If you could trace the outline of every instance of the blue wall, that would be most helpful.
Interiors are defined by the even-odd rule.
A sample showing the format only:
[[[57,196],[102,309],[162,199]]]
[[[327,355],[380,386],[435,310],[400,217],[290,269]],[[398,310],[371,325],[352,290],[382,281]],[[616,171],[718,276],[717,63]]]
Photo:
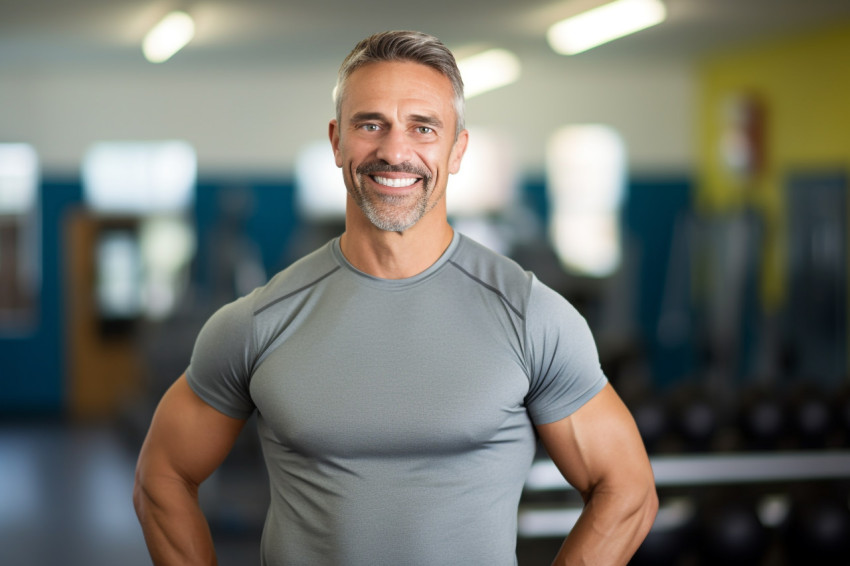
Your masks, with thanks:
[[[659,326],[669,270],[675,270],[684,277],[683,283],[688,287],[680,298],[688,303],[675,305],[684,310],[690,309],[690,257],[671,257],[674,238],[683,236],[674,232],[678,221],[685,221],[693,209],[692,200],[693,187],[690,180],[679,178],[662,179],[633,179],[630,183],[628,198],[623,210],[623,229],[631,245],[640,250],[639,265],[637,272],[637,304],[636,323],[641,332],[647,357],[658,385],[665,385],[687,376],[695,370],[693,335],[674,344],[659,340]]]
[[[63,263],[64,256],[62,227],[65,214],[81,202],[81,192],[79,182],[45,181],[42,186],[41,205],[42,285],[36,325],[31,334],[7,337],[0,333],[0,412],[5,414],[26,413],[55,413],[62,408],[64,400],[63,363],[64,353],[62,341],[62,330],[64,326],[62,287],[65,267]]]

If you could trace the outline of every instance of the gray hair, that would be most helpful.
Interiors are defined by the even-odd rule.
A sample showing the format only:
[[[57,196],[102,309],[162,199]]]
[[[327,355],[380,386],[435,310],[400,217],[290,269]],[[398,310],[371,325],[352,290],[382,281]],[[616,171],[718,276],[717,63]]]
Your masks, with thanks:
[[[341,120],[341,105],[348,79],[355,70],[369,63],[396,61],[409,61],[425,65],[438,71],[450,80],[454,94],[453,104],[456,116],[456,138],[464,128],[464,119],[465,105],[462,78],[453,54],[438,38],[417,31],[387,31],[370,36],[360,41],[344,60],[339,70],[336,85],[333,94],[337,120]]]

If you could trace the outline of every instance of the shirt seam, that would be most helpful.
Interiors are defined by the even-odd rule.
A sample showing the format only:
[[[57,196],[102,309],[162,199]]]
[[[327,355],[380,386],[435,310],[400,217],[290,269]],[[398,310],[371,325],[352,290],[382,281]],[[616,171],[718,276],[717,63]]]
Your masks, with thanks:
[[[314,286],[337,271],[341,269],[341,266],[337,265],[329,271],[311,282],[299,288],[273,300],[267,304],[259,308],[253,312],[253,316],[257,316],[269,308],[283,301],[308,289]]]
[[[504,293],[496,287],[485,282],[462,267],[453,260],[449,260],[448,262],[468,277],[477,283],[495,294],[502,299],[509,308],[522,320],[524,325],[525,319],[525,315],[516,307],[515,307]]]

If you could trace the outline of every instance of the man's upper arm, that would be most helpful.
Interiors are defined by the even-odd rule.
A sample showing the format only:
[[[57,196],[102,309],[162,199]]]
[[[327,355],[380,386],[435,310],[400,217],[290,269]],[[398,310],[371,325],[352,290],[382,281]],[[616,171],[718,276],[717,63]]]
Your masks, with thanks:
[[[550,457],[569,483],[586,497],[599,486],[634,486],[639,489],[654,485],[652,470],[641,437],[629,411],[609,384],[574,413],[558,421],[537,426],[537,430]]]
[[[184,481],[191,485],[198,485],[220,465],[230,451],[246,421],[225,415],[204,402],[189,386],[184,375],[179,378],[164,395],[157,408],[140,454],[137,475],[142,484],[156,476],[166,476]]]

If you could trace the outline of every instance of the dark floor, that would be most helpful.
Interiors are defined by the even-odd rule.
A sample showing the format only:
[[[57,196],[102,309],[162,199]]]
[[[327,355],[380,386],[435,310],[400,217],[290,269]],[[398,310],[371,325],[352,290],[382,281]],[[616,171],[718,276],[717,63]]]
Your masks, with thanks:
[[[108,427],[75,427],[54,423],[7,424],[0,425],[0,564],[4,566],[138,566],[151,564],[131,503],[135,457],[133,447],[114,430]],[[222,566],[259,564],[258,539],[250,536],[230,536],[216,542]]]

